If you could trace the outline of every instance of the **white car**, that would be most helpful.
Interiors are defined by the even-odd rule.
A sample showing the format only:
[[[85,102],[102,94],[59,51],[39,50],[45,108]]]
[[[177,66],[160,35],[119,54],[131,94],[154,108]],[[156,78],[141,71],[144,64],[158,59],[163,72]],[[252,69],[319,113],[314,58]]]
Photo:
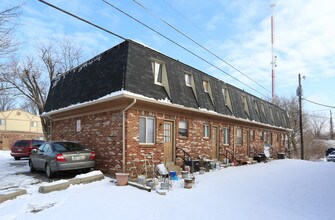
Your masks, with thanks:
[[[335,162],[335,151],[332,151],[326,158],[328,162]]]

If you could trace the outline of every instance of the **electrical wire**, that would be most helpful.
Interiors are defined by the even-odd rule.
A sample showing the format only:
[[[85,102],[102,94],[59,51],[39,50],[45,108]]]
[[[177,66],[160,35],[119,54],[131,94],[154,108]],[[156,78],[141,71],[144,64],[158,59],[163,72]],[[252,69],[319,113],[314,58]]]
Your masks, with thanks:
[[[319,103],[309,100],[305,98],[301,98],[304,100],[311,103],[321,106],[331,108],[335,108],[335,106],[332,106]]]
[[[242,84],[246,86],[252,90],[265,97],[267,96],[265,95],[241,81],[237,78],[233,76],[219,67],[213,64],[204,58],[198,55],[180,44],[168,37],[159,32],[146,24],[117,7],[110,3],[104,0],[101,0],[105,3],[121,13],[132,19],[140,24],[145,27],[149,29],[167,40],[174,44],[193,55],[206,63],[220,71],[225,74],[229,76]]]
[[[42,0],[37,0],[45,4],[62,12],[71,16],[88,24],[93,26],[106,32],[115,36],[124,40],[126,40],[126,38],[122,37],[122,36],[108,30],[91,22],[84,19],[76,15],[66,11],[58,7],[47,2]]]
[[[150,9],[146,7],[141,3],[135,0],[131,0],[134,2],[144,9],[150,14],[154,17],[162,22],[174,30],[188,39],[215,57],[223,62],[227,65],[232,68],[246,77],[250,80],[258,85],[268,92],[272,93],[270,91],[256,81],[251,78],[247,75],[225,60],[210,50],[206,47],[202,45],[186,34],[174,26],[155,14]]]

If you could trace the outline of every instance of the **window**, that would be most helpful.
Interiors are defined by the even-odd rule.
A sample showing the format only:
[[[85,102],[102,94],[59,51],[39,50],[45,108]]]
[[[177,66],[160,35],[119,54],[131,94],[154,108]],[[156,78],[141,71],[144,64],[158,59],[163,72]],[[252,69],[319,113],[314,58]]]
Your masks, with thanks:
[[[250,117],[249,109],[247,101],[247,96],[246,95],[242,95],[241,98],[242,98],[243,108],[246,114]]]
[[[155,84],[162,85],[163,72],[162,68],[163,70],[163,64],[155,61],[152,61],[152,70],[154,74],[154,76]]]
[[[255,140],[254,131],[255,130],[250,130],[250,140],[253,141]]]
[[[271,107],[269,107],[270,117],[272,122],[274,123],[274,118],[273,111]]]
[[[204,128],[203,133],[203,137],[205,138],[209,138],[210,136],[210,126],[206,124],[206,125],[203,126],[203,130]]]
[[[230,132],[228,127],[224,127],[226,128],[223,128],[223,144],[225,145],[229,145],[230,137]]]
[[[263,139],[265,143],[268,143],[268,139],[267,132],[263,132]]]
[[[191,74],[185,73],[185,82],[187,86],[191,87],[192,83],[192,79],[191,81],[192,75]]]
[[[230,98],[229,90],[226,88],[222,88],[222,92],[224,99],[225,104],[228,108],[230,111],[231,112],[233,112],[232,106]]]
[[[269,134],[269,139],[268,143],[272,145],[273,143],[273,135],[271,131]]]
[[[279,134],[276,134],[276,143],[280,142],[279,141]]]
[[[4,119],[0,119],[0,127],[2,124],[2,126],[6,124],[6,120]]]
[[[37,122],[36,121],[32,121],[31,123],[31,127],[36,128],[37,126]]]
[[[237,145],[242,145],[243,141],[242,133],[242,129],[241,128],[237,128]]]
[[[259,111],[259,110],[256,100],[253,101],[254,105],[254,108],[258,116],[260,116]]]
[[[207,94],[209,91],[209,82],[207,81],[203,81],[204,92],[205,91]]]
[[[283,134],[281,134],[281,146],[284,146],[285,142],[285,139]]]
[[[139,134],[140,138],[139,142],[142,143],[153,144],[154,142],[154,132],[155,128],[154,123],[155,122],[154,118],[146,117],[140,117],[139,126]]]
[[[261,103],[261,110],[264,116],[265,116],[265,110],[264,105],[265,104]]]
[[[76,122],[76,132],[80,132],[81,130],[81,121],[79,118]]]
[[[264,141],[264,138],[263,131],[261,131],[259,132],[260,138],[261,139],[259,140]]]
[[[178,130],[179,136],[186,137],[188,136],[187,121],[179,121],[179,128]]]

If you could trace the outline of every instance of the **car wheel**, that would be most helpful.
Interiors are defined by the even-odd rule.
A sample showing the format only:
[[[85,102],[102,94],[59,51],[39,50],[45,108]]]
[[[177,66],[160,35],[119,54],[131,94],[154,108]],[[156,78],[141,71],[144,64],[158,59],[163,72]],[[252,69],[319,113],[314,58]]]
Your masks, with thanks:
[[[14,157],[15,160],[20,160],[20,157]]]
[[[29,165],[31,173],[32,172],[36,171],[36,169],[35,169],[31,160],[29,160]]]
[[[53,176],[53,172],[52,172],[50,167],[48,163],[45,165],[45,171],[46,175],[48,178],[52,178]]]

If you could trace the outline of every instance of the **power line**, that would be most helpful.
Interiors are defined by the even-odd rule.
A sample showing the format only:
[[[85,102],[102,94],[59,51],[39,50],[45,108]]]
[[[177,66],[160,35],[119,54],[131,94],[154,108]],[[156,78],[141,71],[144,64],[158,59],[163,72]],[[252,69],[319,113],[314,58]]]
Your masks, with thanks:
[[[207,60],[188,49],[170,38],[166,36],[149,26],[122,10],[110,3],[104,0],[102,0],[103,2],[112,7],[123,14],[137,22],[143,26],[149,29],[162,37],[176,45],[186,51],[205,62],[211,66],[215,68],[225,74],[231,77],[242,84],[246,86],[252,90],[265,97],[267,97],[265,95],[258,91],[254,89],[245,83],[241,81],[237,78],[233,76],[227,72],[223,70],[217,66],[213,64]]]
[[[335,108],[335,106],[332,106],[319,103],[312,101],[304,98],[302,99],[306,101],[320,106],[332,108]]]
[[[124,40],[126,40],[126,38],[122,37],[122,36],[108,30],[91,22],[84,19],[76,15],[66,11],[58,7],[47,2],[42,0],[37,0],[49,6],[58,10],[71,16],[88,24],[93,26],[106,32],[115,36]]]
[[[206,47],[202,45],[186,34],[171,24],[164,20],[160,17],[153,13],[150,9],[146,7],[141,3],[135,0],[131,0],[134,2],[144,9],[150,14],[174,30],[188,39],[206,51],[232,68],[246,77],[250,80],[255,83],[261,87],[265,90],[271,93],[269,90],[268,90],[263,86],[248,76],[231,64],[216,54],[211,51]]]

